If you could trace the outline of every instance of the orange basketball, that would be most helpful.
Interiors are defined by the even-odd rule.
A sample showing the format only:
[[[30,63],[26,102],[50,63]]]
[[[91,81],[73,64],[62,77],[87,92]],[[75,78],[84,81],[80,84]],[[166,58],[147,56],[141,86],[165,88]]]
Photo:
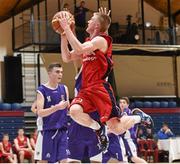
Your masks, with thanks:
[[[68,21],[71,27],[72,27],[73,22],[74,24],[74,19],[72,14],[70,12],[66,11],[62,11],[58,12],[53,16],[52,23],[52,27],[55,32],[59,34],[63,34],[64,31],[60,24],[58,19],[60,14],[61,13],[63,12],[65,14]]]

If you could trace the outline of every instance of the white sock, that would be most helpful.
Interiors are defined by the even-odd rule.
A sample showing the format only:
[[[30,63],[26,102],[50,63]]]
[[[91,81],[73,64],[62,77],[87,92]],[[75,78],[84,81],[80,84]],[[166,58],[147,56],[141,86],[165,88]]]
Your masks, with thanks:
[[[90,126],[91,129],[96,130],[100,129],[101,126],[100,126],[98,122],[95,121],[94,120]]]
[[[138,115],[134,115],[129,117],[133,117],[134,121],[135,119],[135,124],[142,122],[141,121],[141,117]]]

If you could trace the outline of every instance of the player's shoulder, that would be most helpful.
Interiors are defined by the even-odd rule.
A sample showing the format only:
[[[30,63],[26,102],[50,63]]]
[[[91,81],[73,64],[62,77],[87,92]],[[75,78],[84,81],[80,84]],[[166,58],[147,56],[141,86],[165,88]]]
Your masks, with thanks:
[[[104,34],[100,35],[99,35],[93,38],[92,41],[94,41],[104,43],[108,43],[109,46],[112,42],[112,40],[110,36],[108,35],[104,35],[106,34],[102,35]]]
[[[40,84],[42,85],[38,86],[37,90],[39,90],[40,91],[45,89],[45,88],[44,84]]]
[[[67,94],[68,88],[65,84],[64,84],[58,84],[58,86],[60,89],[64,89]]]
[[[103,36],[99,35],[97,36],[96,36],[91,40],[106,40]]]
[[[67,86],[65,84],[61,83],[62,84],[58,84],[58,87],[62,88],[61,87],[67,88]]]
[[[37,94],[38,92],[41,96],[42,95],[43,98],[45,96],[43,96],[46,92],[45,86],[42,84],[37,88]]]

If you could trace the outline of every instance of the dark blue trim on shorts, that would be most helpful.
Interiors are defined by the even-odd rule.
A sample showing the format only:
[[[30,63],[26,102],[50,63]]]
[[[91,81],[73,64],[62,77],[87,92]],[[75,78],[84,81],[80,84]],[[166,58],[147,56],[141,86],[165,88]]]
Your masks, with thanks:
[[[110,84],[107,82],[108,83],[103,83],[104,87],[108,93],[111,100],[112,105],[112,109],[111,114],[109,117],[109,118],[118,117],[119,117],[119,112],[116,106],[116,102],[112,91],[110,88]]]
[[[123,139],[125,147],[126,153],[126,154],[129,158],[133,157],[133,155],[131,151],[130,147],[126,139]]]

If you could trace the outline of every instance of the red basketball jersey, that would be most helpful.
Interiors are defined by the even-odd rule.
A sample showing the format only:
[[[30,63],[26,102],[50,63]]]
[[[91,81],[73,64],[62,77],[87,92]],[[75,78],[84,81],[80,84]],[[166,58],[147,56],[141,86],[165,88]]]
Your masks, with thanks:
[[[24,140],[20,140],[20,138],[19,137],[15,138],[18,140],[18,144],[20,148],[27,148],[28,147],[27,142],[27,137],[24,137]]]
[[[82,88],[85,88],[92,85],[104,82],[112,69],[113,64],[112,59],[112,41],[111,37],[105,34],[101,34],[100,36],[104,37],[106,40],[108,44],[108,48],[106,52],[107,53],[104,53],[98,49],[93,52],[94,53],[88,54],[83,54],[83,61],[82,80]]]
[[[10,153],[10,151],[12,147],[10,142],[9,141],[6,145],[4,142],[2,142],[3,148],[6,153]]]

